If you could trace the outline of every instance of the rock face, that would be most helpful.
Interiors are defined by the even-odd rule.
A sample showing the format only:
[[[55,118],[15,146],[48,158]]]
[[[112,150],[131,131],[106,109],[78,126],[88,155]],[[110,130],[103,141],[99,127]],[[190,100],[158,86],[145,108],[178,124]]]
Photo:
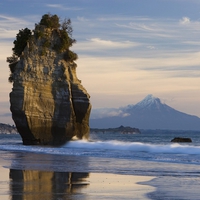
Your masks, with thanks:
[[[89,137],[89,118],[91,107],[88,94],[81,84],[76,75],[76,69],[77,65],[73,62],[67,62],[64,58],[64,53],[58,53],[52,48],[54,44],[58,42],[59,37],[48,29],[44,29],[44,34],[46,34],[50,42],[50,47],[44,49],[44,43],[43,39],[32,38],[27,44],[20,59],[16,65],[13,75],[13,86],[10,98],[12,117],[21,136],[24,144],[48,144],[59,145],[69,140],[75,136],[80,139]]]

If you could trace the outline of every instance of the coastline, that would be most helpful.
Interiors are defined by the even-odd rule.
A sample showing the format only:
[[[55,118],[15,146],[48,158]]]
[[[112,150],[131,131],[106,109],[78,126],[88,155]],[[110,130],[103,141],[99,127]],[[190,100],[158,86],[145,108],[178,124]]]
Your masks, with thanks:
[[[21,140],[18,136],[10,135],[2,135],[0,149],[0,200],[15,199],[33,199],[60,200],[69,199],[73,200],[114,199],[149,199],[156,200],[160,199],[165,200],[169,199],[178,200],[182,199],[189,200],[194,200],[199,199],[200,193],[199,186],[200,178],[199,174],[200,168],[199,142],[195,145],[171,145],[170,148],[173,152],[166,154],[165,150],[169,150],[169,144],[146,144],[143,139],[141,143],[133,142],[125,142],[121,139],[112,142],[96,138],[96,142],[74,141],[61,147],[41,146],[26,146],[22,145]],[[148,149],[145,152],[143,147],[139,152],[137,144]],[[130,147],[127,145],[131,144],[134,148],[125,149],[124,146]],[[191,149],[197,150],[195,155],[190,153]],[[172,137],[166,135],[165,141]],[[197,140],[200,135],[194,135]],[[101,134],[103,138],[105,140],[105,134]],[[136,138],[141,139],[139,133]]]
[[[16,166],[12,164],[16,162],[16,160],[12,158],[12,154],[6,152],[2,152],[6,154],[0,160],[0,199],[3,200],[19,198],[26,199],[57,199],[61,200],[68,199],[75,199],[73,200],[82,199],[88,200],[97,199],[95,200],[102,199],[138,199],[147,200],[147,193],[154,192],[155,188],[151,186],[143,184],[141,183],[150,181],[156,177],[151,176],[129,175],[123,175],[110,173],[85,172],[47,171],[43,168],[44,169],[29,169],[30,165],[29,161],[27,159],[27,166],[25,161],[23,159],[23,166],[14,168]],[[45,154],[41,156],[45,158]],[[22,162],[19,159],[18,162]],[[62,156],[59,158],[62,159]]]

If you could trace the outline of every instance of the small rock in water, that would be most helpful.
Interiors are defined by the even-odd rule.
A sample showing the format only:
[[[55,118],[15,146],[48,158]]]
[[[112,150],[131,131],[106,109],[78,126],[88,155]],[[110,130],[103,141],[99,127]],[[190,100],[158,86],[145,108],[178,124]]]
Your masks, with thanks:
[[[191,138],[185,138],[179,137],[175,137],[175,138],[170,141],[173,142],[192,142]]]

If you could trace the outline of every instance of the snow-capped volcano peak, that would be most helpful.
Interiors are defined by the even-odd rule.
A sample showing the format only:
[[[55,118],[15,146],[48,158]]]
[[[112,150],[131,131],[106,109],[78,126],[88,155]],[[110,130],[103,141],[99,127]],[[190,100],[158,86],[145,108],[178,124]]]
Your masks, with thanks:
[[[91,127],[108,127],[106,128],[113,127],[119,127],[119,125],[137,127],[144,129],[163,129],[168,130],[166,129],[173,130],[200,130],[200,118],[178,111],[164,103],[162,103],[160,99],[150,94],[146,96],[143,100],[134,105],[133,104],[113,110],[110,110],[108,114],[103,117],[92,119],[90,121],[92,125]]]
[[[148,95],[142,100],[136,104],[134,105],[129,105],[123,108],[123,110],[129,113],[135,112],[137,110],[158,110],[163,109],[161,108],[168,106],[164,104],[163,104],[159,98],[155,97],[151,94]]]
[[[162,104],[159,98],[155,97],[151,94],[148,95],[141,101],[136,104],[135,107],[145,108],[146,107],[154,106],[158,107]]]

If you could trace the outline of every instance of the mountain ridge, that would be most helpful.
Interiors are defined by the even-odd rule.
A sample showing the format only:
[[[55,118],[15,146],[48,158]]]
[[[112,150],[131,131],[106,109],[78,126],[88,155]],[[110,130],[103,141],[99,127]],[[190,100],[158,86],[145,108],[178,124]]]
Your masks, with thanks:
[[[95,118],[92,111],[90,122],[90,127],[101,128],[115,127],[119,125],[127,126],[136,127],[140,129],[158,129],[181,130],[200,130],[200,118],[196,116],[187,114],[177,110],[171,107],[164,103],[162,103],[160,99],[151,95],[147,95],[143,100],[134,105],[130,105],[116,109],[109,109],[106,116],[106,108],[104,111],[104,115],[98,115],[98,110],[94,111]]]

